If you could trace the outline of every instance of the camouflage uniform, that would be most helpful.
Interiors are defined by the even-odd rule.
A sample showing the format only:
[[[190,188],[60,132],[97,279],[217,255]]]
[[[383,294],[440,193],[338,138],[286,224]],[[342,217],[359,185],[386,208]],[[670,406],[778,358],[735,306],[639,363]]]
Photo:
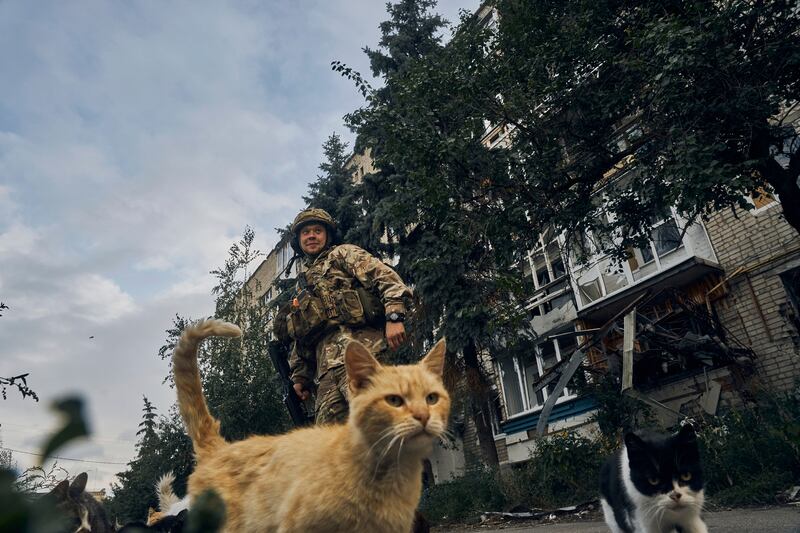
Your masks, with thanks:
[[[347,387],[344,363],[344,355],[347,345],[354,339],[362,343],[380,360],[387,350],[383,330],[367,324],[354,326],[343,324],[335,320],[329,320],[313,340],[303,338],[295,342],[289,361],[293,383],[307,384],[313,380],[317,385],[315,408],[317,423],[345,421],[348,412]],[[352,291],[362,287],[380,298],[387,314],[394,312],[405,314],[405,300],[412,295],[394,270],[358,246],[344,244],[329,247],[317,256],[306,258],[304,275],[308,286],[337,294],[343,291]],[[298,285],[297,292],[302,291]]]

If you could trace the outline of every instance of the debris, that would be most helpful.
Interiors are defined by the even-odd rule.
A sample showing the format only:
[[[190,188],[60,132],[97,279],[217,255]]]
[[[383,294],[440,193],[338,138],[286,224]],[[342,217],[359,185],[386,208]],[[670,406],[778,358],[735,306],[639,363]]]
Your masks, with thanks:
[[[784,491],[784,495],[786,498],[787,502],[791,502],[800,499],[800,485],[796,485]]]
[[[485,524],[491,517],[512,520],[531,520],[529,519],[554,521],[563,516],[584,517],[592,511],[596,509],[597,500],[581,503],[581,504],[554,509],[545,510],[541,509],[526,509],[521,506],[514,507],[510,512],[496,512],[486,511],[481,514],[481,522]]]

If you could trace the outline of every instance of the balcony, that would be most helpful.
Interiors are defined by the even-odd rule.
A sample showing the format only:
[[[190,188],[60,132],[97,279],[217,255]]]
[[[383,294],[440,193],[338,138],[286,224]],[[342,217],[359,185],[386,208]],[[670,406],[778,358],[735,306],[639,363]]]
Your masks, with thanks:
[[[528,301],[525,307],[532,317],[531,326],[537,336],[543,336],[565,324],[569,324],[577,318],[576,308],[574,304],[571,285],[567,276],[562,276],[554,281],[540,287]]]
[[[612,316],[629,301],[648,288],[655,286],[659,288],[684,287],[709,274],[722,272],[704,227],[700,222],[690,225],[683,231],[684,222],[676,213],[672,212],[653,224],[650,241],[644,247],[629,250],[628,260],[617,264],[609,256],[597,255],[583,265],[577,266],[571,261],[572,284],[576,295],[577,315],[582,319],[601,321]]]

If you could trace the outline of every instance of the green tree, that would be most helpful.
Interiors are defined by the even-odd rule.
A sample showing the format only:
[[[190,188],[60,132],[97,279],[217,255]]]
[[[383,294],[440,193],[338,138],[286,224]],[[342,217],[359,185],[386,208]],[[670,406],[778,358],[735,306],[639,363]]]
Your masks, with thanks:
[[[523,290],[519,275],[511,269],[519,252],[513,239],[508,239],[507,226],[522,213],[498,209],[493,198],[479,186],[490,159],[479,143],[483,127],[482,119],[468,121],[470,108],[463,108],[464,101],[437,100],[452,80],[442,73],[452,74],[452,55],[465,51],[458,42],[442,46],[436,33],[444,23],[440,17],[426,13],[434,2],[402,2],[389,11],[393,19],[381,26],[383,54],[369,51],[373,72],[383,76],[384,87],[367,92],[367,106],[347,116],[348,125],[358,133],[357,149],[371,148],[378,172],[365,177],[357,191],[365,216],[360,228],[359,237],[384,253],[399,256],[398,273],[414,285],[416,301],[410,329],[416,350],[438,330],[448,338],[449,367],[469,389],[461,409],[476,423],[483,463],[498,463],[487,412],[492,400],[491,387],[480,362],[479,351],[497,346],[512,322],[520,326],[519,316],[509,312],[515,303],[513,295]],[[334,63],[334,68],[358,82],[360,77]]]
[[[253,295],[260,289],[246,284],[254,264],[263,255],[253,247],[254,232],[247,227],[241,239],[230,247],[228,257],[223,266],[211,272],[217,281],[213,293],[216,299],[215,317],[235,323],[241,327],[244,336],[234,340],[210,338],[200,348],[198,357],[204,392],[212,415],[220,420],[222,435],[229,440],[241,440],[252,434],[270,434],[284,431],[289,425],[280,394],[281,389],[267,354],[266,309]],[[118,474],[119,482],[112,487],[115,494],[109,506],[121,522],[146,518],[148,506],[156,506],[155,484],[160,476],[172,470],[176,477],[174,489],[180,495],[185,493],[186,481],[193,468],[192,446],[176,407],[172,406],[168,417],[157,417],[151,403],[145,398],[144,416],[138,430],[137,455],[126,471]],[[193,320],[176,314],[159,354],[162,359],[169,359],[183,329]],[[174,387],[171,372],[164,381]]]
[[[332,133],[322,146],[325,159],[318,167],[322,172],[309,186],[308,196],[303,197],[307,205],[324,209],[331,214],[337,222],[339,236],[346,236],[361,215],[361,211],[357,203],[353,202],[354,193],[353,170],[346,167],[349,156],[346,145],[336,133]]]
[[[334,64],[334,68],[353,79],[366,96],[366,105],[346,118],[358,135],[357,147],[372,146],[379,174],[364,183],[362,202],[368,214],[363,226],[390,237],[390,251],[399,254],[401,274],[414,283],[429,325],[442,324],[451,345],[473,354],[473,346],[499,353],[505,341],[515,338],[513,306],[527,291],[513,281],[515,265],[548,227],[568,235],[598,234],[597,246],[621,259],[649,237],[653,217],[674,207],[689,221],[708,217],[716,210],[749,206],[744,198],[769,186],[780,194],[787,220],[798,230],[800,156],[795,128],[788,122],[797,112],[800,57],[798,11],[792,2],[696,2],[690,1],[610,2],[498,0],[499,27],[487,26],[475,16],[465,16],[450,42],[404,62],[401,68],[385,69],[385,86],[377,91],[364,84],[359,75]],[[508,138],[489,149],[481,142],[497,126]]]
[[[369,58],[373,76],[387,78],[402,70],[404,65],[410,60],[420,59],[441,47],[441,38],[438,34],[447,22],[439,15],[430,12],[436,5],[436,0],[402,0],[396,3],[386,3],[386,9],[390,18],[380,24],[381,36],[377,50],[365,47],[364,51]]]
[[[163,456],[166,449],[165,443],[161,441],[156,430],[157,425],[155,408],[148,399],[144,397],[143,415],[137,433],[138,439],[136,445],[136,458],[129,462],[127,470],[116,474],[120,484],[112,484],[113,496],[109,502],[109,509],[116,518],[122,523],[129,521],[146,519],[148,506],[157,508],[157,497],[155,493],[155,484],[160,476],[170,470],[170,466],[164,464]]]
[[[157,422],[157,418],[156,409],[146,396],[143,396],[144,405],[143,410],[144,413],[143,418],[139,425],[139,429],[135,435],[140,436],[140,447],[144,449],[150,448],[154,446],[157,437],[155,429]]]
[[[494,50],[478,67],[477,85],[466,85],[473,103],[491,123],[514,126],[513,143],[507,151],[510,179],[498,193],[510,205],[523,204],[535,226],[554,225],[559,229],[582,232],[589,229],[617,237],[599,244],[619,257],[648,237],[653,217],[674,207],[689,220],[704,218],[722,208],[750,207],[744,197],[770,187],[780,195],[787,221],[800,231],[799,191],[800,159],[795,121],[800,74],[800,15],[793,1],[749,2],[741,0],[713,2],[663,0],[651,2],[528,2],[520,0],[500,0],[497,5],[501,21],[493,42]],[[605,202],[594,201],[601,189]],[[611,177],[608,172],[616,167],[621,170]]]

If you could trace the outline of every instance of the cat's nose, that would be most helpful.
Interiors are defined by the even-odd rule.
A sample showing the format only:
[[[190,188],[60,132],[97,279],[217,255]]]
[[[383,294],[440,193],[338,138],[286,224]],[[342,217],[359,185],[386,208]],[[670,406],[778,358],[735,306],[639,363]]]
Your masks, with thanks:
[[[415,410],[412,414],[413,417],[420,422],[423,427],[425,427],[429,419],[429,413],[425,410]]]
[[[670,493],[669,496],[673,501],[679,501],[681,497],[681,493],[677,492],[674,491]]]

